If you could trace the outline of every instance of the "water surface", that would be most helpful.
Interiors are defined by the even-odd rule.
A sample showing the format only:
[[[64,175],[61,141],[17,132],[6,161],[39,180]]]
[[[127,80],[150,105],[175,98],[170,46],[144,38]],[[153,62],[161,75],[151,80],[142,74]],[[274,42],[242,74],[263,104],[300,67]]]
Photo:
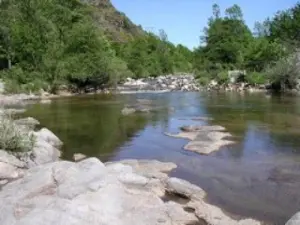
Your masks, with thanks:
[[[289,96],[272,96],[263,94],[209,93],[174,93],[144,94],[109,96],[95,95],[57,99],[48,105],[31,105],[25,115],[36,117],[43,126],[47,127],[60,137],[64,143],[63,154],[64,159],[72,159],[73,154],[79,152],[91,156],[99,157],[103,161],[109,161],[129,158],[146,159],[154,159],[174,162],[179,166],[171,175],[186,179],[202,187],[208,194],[208,201],[221,207],[230,214],[256,218],[272,224],[283,224],[291,216],[300,209],[300,98]],[[198,123],[203,124],[208,122],[191,120],[199,116],[205,116],[215,118],[207,123],[224,126],[233,135],[238,144],[224,147],[219,151],[208,156],[204,156],[182,150],[187,141],[166,136],[164,132],[178,132],[180,126]],[[121,116],[121,110],[125,104],[137,99],[151,99],[159,108],[158,112],[147,114],[138,114],[127,116]]]

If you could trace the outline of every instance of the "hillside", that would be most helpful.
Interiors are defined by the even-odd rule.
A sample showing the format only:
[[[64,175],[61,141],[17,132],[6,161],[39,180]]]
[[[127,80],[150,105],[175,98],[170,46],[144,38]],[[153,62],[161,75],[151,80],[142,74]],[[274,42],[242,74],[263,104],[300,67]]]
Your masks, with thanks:
[[[92,9],[93,13],[93,18],[97,26],[105,31],[106,35],[112,40],[118,42],[125,42],[134,38],[145,34],[141,26],[136,25],[123,13],[118,11],[112,4],[109,0],[81,0],[81,2],[85,3],[93,7]]]

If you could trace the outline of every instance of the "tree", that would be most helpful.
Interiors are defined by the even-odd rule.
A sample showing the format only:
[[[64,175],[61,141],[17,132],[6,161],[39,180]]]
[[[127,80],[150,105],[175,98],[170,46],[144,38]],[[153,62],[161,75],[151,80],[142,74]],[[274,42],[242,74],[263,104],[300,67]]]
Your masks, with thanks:
[[[241,8],[236,4],[235,4],[231,7],[230,7],[225,10],[225,14],[228,19],[235,20],[241,20],[242,22],[243,18],[243,14]]]

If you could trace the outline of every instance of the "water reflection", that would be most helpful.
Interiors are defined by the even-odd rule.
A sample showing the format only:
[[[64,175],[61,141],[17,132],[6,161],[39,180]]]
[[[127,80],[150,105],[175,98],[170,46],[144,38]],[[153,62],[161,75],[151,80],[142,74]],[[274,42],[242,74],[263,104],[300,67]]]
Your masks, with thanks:
[[[208,192],[208,200],[224,208],[229,212],[246,216],[251,216],[277,224],[281,224],[295,212],[300,210],[300,170],[299,166],[300,158],[299,152],[300,116],[300,98],[288,96],[267,96],[263,94],[209,93],[163,93],[159,94],[143,94],[119,96],[88,96],[55,100],[51,105],[32,105],[26,114],[35,117],[40,120],[42,124],[52,130],[64,141],[64,157],[70,159],[75,152],[80,152],[92,156],[98,156],[102,160],[115,160],[127,158],[139,158],[156,159],[164,161],[173,161],[179,165],[172,175],[181,177],[199,185]],[[215,119],[209,123],[225,126],[229,132],[233,134],[237,144],[232,146],[223,147],[220,151],[208,156],[202,156],[182,149],[187,140],[175,139],[164,135],[165,132],[177,132],[180,126],[198,123],[208,123],[203,121],[193,121],[192,117],[207,116]],[[150,114],[141,114],[124,117],[120,112],[124,104],[135,101],[140,98],[153,100],[159,110]]]

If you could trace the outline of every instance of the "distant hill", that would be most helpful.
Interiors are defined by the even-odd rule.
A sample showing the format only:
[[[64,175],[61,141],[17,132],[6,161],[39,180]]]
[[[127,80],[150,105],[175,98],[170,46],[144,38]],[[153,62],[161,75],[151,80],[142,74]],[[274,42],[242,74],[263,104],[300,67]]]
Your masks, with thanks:
[[[112,4],[109,0],[81,0],[81,2],[85,3],[93,7],[93,17],[97,26],[102,29],[103,29],[107,36],[112,40],[118,42],[125,42],[133,39],[138,36],[145,35],[145,31],[143,31],[142,27],[136,25],[123,13],[117,10]]]

